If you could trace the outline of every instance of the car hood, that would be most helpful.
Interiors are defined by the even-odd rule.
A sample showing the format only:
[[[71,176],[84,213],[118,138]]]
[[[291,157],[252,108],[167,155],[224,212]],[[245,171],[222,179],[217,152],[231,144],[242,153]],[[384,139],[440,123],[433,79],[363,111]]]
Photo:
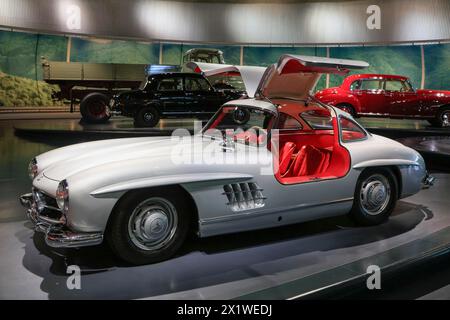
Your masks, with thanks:
[[[144,138],[117,139],[98,141],[73,145],[68,147],[56,149],[42,155],[37,158],[38,164],[46,165],[43,171],[43,175],[51,180],[60,181],[69,177],[87,170],[104,167],[110,165],[116,165],[122,163],[125,167],[128,163],[133,163],[133,160],[148,161],[149,168],[156,164],[166,164],[172,160],[173,152],[175,147],[183,148],[183,152],[190,154],[197,153],[201,153],[203,149],[201,145],[211,141],[207,139],[180,139],[169,137],[148,137]]]

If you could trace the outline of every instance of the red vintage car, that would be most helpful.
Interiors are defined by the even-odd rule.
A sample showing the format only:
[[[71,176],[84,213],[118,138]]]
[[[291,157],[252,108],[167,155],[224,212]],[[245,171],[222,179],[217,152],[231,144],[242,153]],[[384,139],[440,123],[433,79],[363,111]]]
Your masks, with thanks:
[[[450,125],[450,91],[426,90],[415,90],[407,77],[394,75],[372,74],[359,74],[349,76],[344,80],[341,86],[325,89],[316,93],[316,97],[323,102],[340,108],[355,116],[373,116],[384,117],[425,119],[429,121],[432,125],[442,127]]]

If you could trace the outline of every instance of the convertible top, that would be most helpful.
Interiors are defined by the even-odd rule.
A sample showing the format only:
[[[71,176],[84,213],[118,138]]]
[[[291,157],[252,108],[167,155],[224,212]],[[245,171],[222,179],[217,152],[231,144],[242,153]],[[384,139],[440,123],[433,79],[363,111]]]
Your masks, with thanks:
[[[367,68],[369,64],[363,61],[330,58],[310,56],[304,56],[287,54],[281,56],[276,64],[271,65],[267,68],[251,66],[241,66],[201,63],[195,62],[188,62],[187,67],[197,72],[201,72],[206,76],[210,76],[230,72],[239,72],[244,82],[249,97],[262,96],[268,98],[282,98],[305,99],[314,88],[323,73],[346,74],[352,69],[360,69]]]

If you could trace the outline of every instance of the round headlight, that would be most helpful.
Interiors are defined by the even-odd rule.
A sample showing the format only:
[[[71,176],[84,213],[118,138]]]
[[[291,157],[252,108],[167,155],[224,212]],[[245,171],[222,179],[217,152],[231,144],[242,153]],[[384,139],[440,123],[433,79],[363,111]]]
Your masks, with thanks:
[[[69,191],[68,184],[66,180],[62,180],[59,184],[57,188],[56,195],[56,201],[59,208],[59,209],[63,211],[63,213],[67,213],[69,208]]]
[[[36,176],[38,172],[38,169],[37,162],[36,158],[33,158],[30,162],[28,166],[28,173],[31,180],[33,180]]]

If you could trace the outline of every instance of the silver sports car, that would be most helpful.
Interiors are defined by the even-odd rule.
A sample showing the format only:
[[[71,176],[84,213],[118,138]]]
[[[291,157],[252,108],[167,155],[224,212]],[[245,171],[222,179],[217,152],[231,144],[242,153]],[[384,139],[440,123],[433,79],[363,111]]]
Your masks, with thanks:
[[[417,193],[421,188],[432,184],[433,178],[427,174],[423,158],[415,151],[397,142],[369,133],[347,113],[314,100],[309,94],[322,73],[346,73],[350,69],[367,67],[366,62],[290,55],[283,55],[277,63],[267,69],[220,65],[209,73],[227,72],[233,69],[241,73],[249,98],[226,103],[199,133],[193,136],[181,135],[108,140],[77,144],[61,148],[39,155],[30,162],[29,171],[32,181],[32,193],[21,196],[20,200],[38,231],[44,232],[47,245],[54,247],[76,247],[98,245],[105,239],[117,256],[133,264],[151,263],[170,258],[176,253],[191,231],[202,237],[278,226],[331,216],[348,214],[361,225],[379,224],[388,219],[398,199]]]

